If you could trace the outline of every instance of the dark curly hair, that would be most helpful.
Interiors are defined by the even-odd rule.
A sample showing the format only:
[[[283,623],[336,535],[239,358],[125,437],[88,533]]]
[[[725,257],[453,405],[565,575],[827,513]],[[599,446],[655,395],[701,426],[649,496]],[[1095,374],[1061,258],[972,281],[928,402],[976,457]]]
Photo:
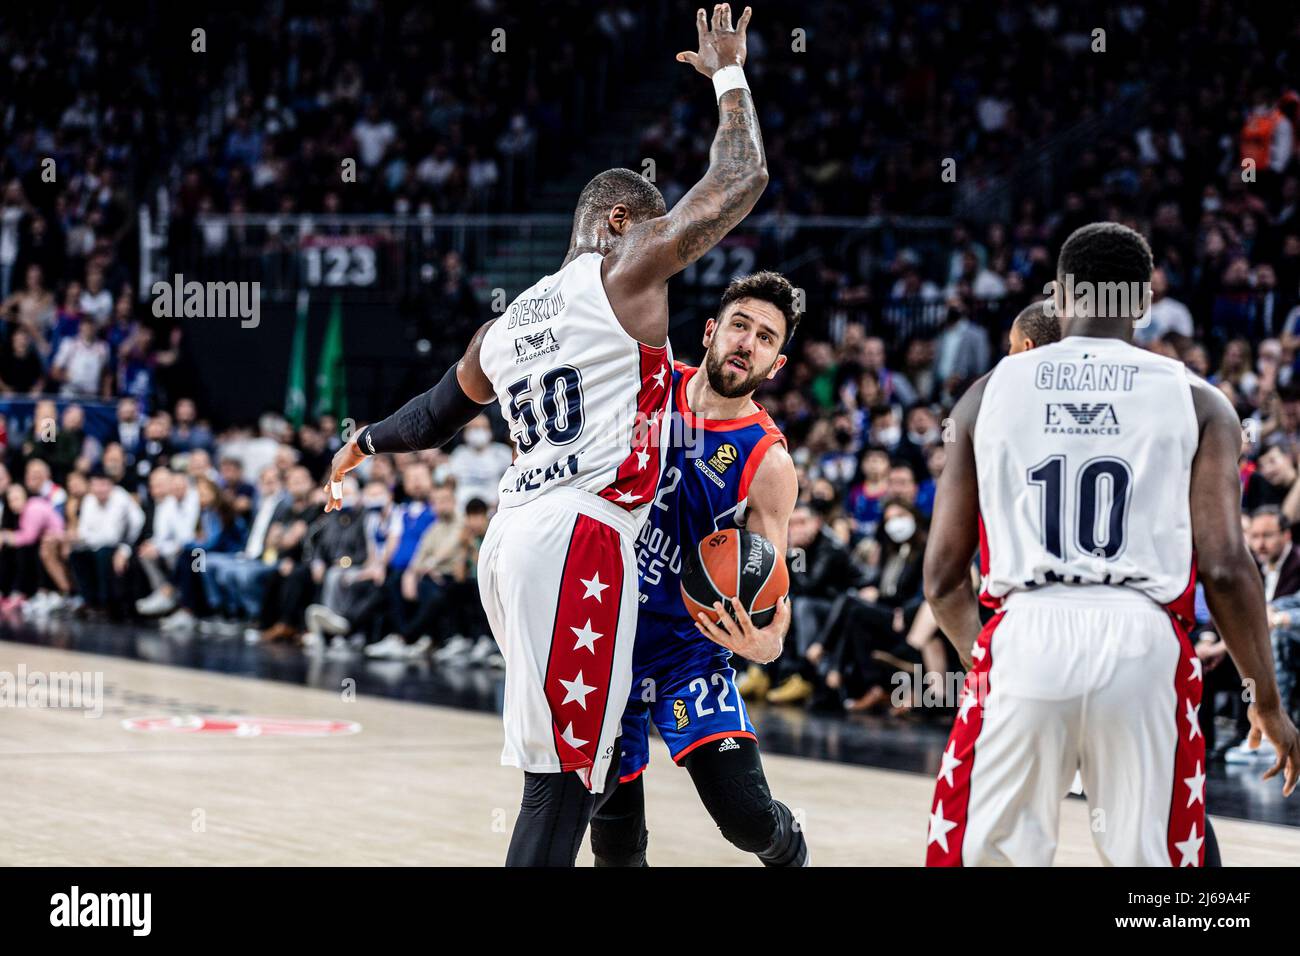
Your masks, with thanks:
[[[783,275],[770,271],[761,271],[734,279],[728,286],[722,296],[718,313],[720,317],[729,304],[744,298],[752,298],[770,303],[780,310],[785,319],[786,325],[782,349],[789,343],[803,314],[796,306],[796,290]]]

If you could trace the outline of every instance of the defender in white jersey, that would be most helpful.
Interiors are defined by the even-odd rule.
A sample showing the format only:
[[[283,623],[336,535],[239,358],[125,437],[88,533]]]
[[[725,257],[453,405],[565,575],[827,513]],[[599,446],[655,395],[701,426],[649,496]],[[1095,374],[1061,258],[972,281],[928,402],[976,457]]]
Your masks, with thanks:
[[[1153,264],[1145,239],[1126,227],[1105,222],[1077,230],[1061,250],[1054,303],[1066,326],[1062,341],[1008,357],[969,390],[953,411],[956,433],[937,493],[925,564],[926,594],[940,624],[968,666],[966,686],[937,780],[927,839],[928,865],[1051,864],[1060,805],[1078,771],[1095,817],[1094,840],[1104,863],[1122,865],[1203,865],[1205,845],[1205,747],[1199,729],[1201,669],[1188,640],[1194,584],[1199,573],[1216,623],[1243,677],[1254,681],[1253,739],[1267,734],[1280,756],[1265,778],[1285,769],[1288,795],[1300,773],[1300,741],[1278,698],[1260,580],[1241,539],[1238,457],[1241,427],[1225,397],[1178,363],[1129,344]],[[967,569],[978,544],[982,602],[998,611],[982,629]],[[1093,292],[1118,282],[1137,290],[1129,310],[1105,310],[1115,300]]]
[[[572,865],[600,793],[607,795],[619,776],[616,742],[631,680],[631,658],[638,603],[634,540],[657,485],[661,455],[658,438],[668,403],[672,364],[667,339],[667,280],[706,252],[751,210],[768,179],[757,117],[743,74],[749,7],[732,27],[730,5],[718,4],[710,27],[702,9],[696,18],[699,50],[676,55],[713,80],[720,114],[708,172],[668,213],[656,187],[631,170],[613,169],[594,177],[579,197],[568,254],[558,271],[533,285],[476,334],[461,361],[431,390],[343,446],[333,463],[330,494],[337,499],[337,482],[369,453],[437,447],[495,398],[509,424],[517,455],[500,484],[500,504],[480,550],[478,582],[489,622],[506,662],[504,763],[525,771],[524,800],[506,859],[509,865]]]

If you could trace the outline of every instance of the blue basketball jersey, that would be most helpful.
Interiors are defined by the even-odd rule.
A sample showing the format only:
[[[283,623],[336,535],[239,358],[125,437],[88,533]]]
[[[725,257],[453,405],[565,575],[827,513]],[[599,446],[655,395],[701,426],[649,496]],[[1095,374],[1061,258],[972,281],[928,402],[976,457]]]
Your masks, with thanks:
[[[644,660],[654,656],[661,641],[678,642],[685,636],[717,648],[694,630],[692,619],[683,602],[680,587],[681,572],[689,551],[712,532],[742,526],[749,485],[768,448],[785,440],[764,409],[735,420],[706,420],[693,415],[686,401],[686,385],[699,369],[676,362],[673,370],[672,412],[667,431],[667,452],[659,487],[636,543],[641,601],[636,656]],[[665,629],[679,632],[674,639],[665,634]]]
[[[636,544],[641,602],[633,658],[633,685],[622,723],[620,778],[629,781],[645,769],[649,760],[649,725],[654,723],[676,762],[700,746],[735,747],[735,737],[757,737],[735,683],[730,651],[700,634],[681,597],[680,580],[687,553],[714,531],[742,526],[750,482],[767,450],[785,440],[761,406],[756,413],[734,420],[706,420],[693,415],[686,401],[686,385],[698,369],[678,363],[674,364],[669,425],[665,431],[666,459],[658,490]]]

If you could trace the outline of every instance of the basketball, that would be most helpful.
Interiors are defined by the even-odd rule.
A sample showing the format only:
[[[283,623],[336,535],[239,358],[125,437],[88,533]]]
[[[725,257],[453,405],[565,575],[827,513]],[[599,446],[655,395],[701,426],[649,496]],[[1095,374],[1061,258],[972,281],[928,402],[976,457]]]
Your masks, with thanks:
[[[703,538],[688,556],[682,575],[682,598],[693,617],[702,612],[715,621],[719,620],[713,604],[719,600],[730,610],[731,602],[739,600],[757,627],[765,627],[773,620],[778,603],[788,593],[789,579],[784,557],[778,554],[772,543],[760,534],[736,529],[726,529]]]

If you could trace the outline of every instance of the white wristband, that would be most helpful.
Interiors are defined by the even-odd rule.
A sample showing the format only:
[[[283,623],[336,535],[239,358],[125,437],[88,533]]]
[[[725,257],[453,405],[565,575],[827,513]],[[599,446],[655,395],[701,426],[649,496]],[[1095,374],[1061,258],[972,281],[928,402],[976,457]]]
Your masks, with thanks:
[[[718,101],[720,101],[723,95],[731,90],[740,89],[750,91],[741,65],[729,65],[718,70],[712,75],[712,79]]]

